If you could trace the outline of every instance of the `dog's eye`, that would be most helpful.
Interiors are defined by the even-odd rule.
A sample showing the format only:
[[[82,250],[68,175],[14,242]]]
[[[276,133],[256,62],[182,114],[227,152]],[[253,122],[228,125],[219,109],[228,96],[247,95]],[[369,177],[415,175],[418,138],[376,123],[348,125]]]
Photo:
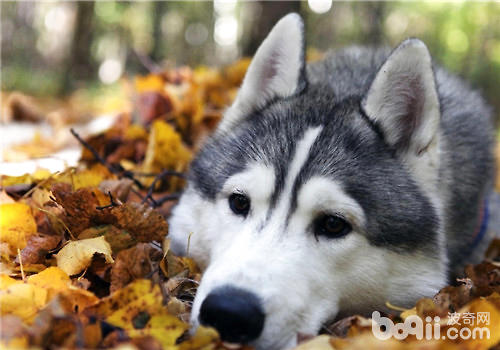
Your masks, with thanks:
[[[250,207],[250,199],[246,196],[242,194],[236,193],[234,193],[230,195],[229,200],[229,205],[231,209],[235,214],[245,216],[248,214]]]
[[[324,236],[328,238],[338,238],[344,236],[349,233],[352,229],[351,225],[343,219],[337,216],[331,215],[322,215],[315,220],[313,224],[314,235],[317,237],[320,236]]]

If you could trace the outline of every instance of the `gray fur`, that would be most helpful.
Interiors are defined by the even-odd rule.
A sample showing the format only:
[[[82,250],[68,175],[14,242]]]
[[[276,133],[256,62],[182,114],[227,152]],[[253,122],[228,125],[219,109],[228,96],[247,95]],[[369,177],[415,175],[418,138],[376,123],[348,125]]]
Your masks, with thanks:
[[[294,186],[294,193],[312,175],[329,176],[343,184],[350,195],[358,201],[367,215],[367,237],[371,243],[401,252],[420,250],[429,255],[439,254],[434,250],[439,222],[436,210],[387,143],[379,126],[371,122],[360,105],[378,70],[390,54],[390,50],[355,47],[331,53],[325,60],[307,66],[307,86],[298,95],[273,101],[248,117],[229,132],[219,133],[208,141],[191,165],[189,180],[205,198],[213,200],[227,178],[243,170],[250,161],[260,160],[275,168],[276,176],[274,199],[278,197],[284,183],[287,167],[294,152],[295,143],[309,127],[323,125],[324,129],[312,147],[312,151]],[[477,255],[468,250],[479,222],[480,207],[490,191],[494,169],[491,111],[479,94],[458,78],[435,65],[434,69],[441,110],[442,149],[439,184],[451,195],[445,202],[444,232],[446,233],[448,254],[451,266],[460,267]]]

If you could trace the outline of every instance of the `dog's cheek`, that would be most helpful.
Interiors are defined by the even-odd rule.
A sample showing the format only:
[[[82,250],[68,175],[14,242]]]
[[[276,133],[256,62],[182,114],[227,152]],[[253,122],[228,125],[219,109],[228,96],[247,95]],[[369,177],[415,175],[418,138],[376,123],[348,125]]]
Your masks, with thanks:
[[[174,254],[183,256],[186,255],[195,259],[202,268],[208,263],[210,253],[211,231],[211,223],[207,221],[207,217],[213,217],[214,213],[214,205],[209,201],[204,199],[193,190],[188,189],[182,197],[179,203],[173,210],[169,223],[170,224],[168,237],[171,241],[171,249]]]

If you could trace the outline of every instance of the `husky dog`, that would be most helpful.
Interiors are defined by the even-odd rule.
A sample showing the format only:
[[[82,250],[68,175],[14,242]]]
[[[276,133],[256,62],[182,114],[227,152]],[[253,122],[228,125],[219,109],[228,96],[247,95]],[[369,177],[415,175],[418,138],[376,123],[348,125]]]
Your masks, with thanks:
[[[406,40],[393,51],[356,47],[339,51],[319,62],[305,65],[303,22],[297,14],[289,14],[278,22],[255,54],[233,105],[229,108],[214,135],[209,139],[191,164],[188,185],[170,220],[171,246],[174,252],[192,256],[205,271],[192,307],[192,323],[195,328],[200,324],[216,328],[225,341],[248,343],[260,349],[281,349],[295,346],[298,334],[316,334],[324,323],[346,313],[364,313],[382,309],[387,301],[399,306],[410,306],[419,298],[432,296],[450,280],[451,269],[473,259],[484,246],[477,235],[484,236],[485,203],[492,184],[493,164],[490,110],[479,95],[457,78],[434,66],[426,46],[417,39]]]

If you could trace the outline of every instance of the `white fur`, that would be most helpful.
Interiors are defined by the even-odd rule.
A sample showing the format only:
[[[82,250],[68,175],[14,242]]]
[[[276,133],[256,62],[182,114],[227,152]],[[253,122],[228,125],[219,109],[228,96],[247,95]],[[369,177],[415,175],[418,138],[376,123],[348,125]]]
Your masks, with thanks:
[[[293,94],[297,89],[303,63],[303,22],[298,14],[289,14],[281,19],[273,28],[257,51],[249,67],[234,103],[226,112],[224,117],[219,126],[218,131],[227,131],[244,117],[263,106],[276,97],[287,97]]]

